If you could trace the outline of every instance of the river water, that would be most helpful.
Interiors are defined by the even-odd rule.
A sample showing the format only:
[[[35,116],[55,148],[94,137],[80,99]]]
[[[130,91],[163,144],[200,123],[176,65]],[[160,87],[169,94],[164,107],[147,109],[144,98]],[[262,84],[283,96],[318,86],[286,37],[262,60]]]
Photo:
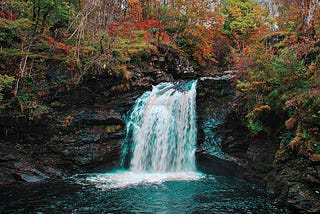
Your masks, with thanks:
[[[1,202],[0,207],[0,213],[258,213],[282,213],[265,194],[260,188],[235,177],[231,177],[208,175],[203,175],[198,179],[194,180],[176,181],[176,180],[151,183],[145,183],[135,184],[119,187],[103,187],[103,184],[95,183],[86,179],[95,175],[78,175],[72,178],[41,184],[32,184],[15,187],[16,186],[1,187],[0,198]]]

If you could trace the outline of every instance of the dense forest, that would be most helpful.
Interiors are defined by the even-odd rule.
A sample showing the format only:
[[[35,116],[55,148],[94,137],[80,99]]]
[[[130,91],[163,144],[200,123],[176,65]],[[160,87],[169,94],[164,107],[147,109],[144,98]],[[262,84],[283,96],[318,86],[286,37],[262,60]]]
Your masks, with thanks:
[[[136,75],[129,70],[132,64],[144,66],[157,66],[157,64],[147,60],[151,54],[159,54],[159,47],[172,48],[189,59],[194,69],[204,72],[214,74],[224,70],[236,70],[239,90],[243,91],[247,101],[245,114],[243,119],[254,135],[262,132],[272,134],[269,119],[271,115],[286,119],[283,124],[282,137],[279,141],[280,147],[278,157],[285,150],[291,150],[301,156],[316,160],[320,158],[319,130],[320,116],[320,76],[319,69],[320,39],[319,1],[315,0],[272,0],[267,2],[224,0],[219,1],[203,0],[186,1],[182,0],[119,0],[101,1],[97,0],[85,1],[35,0],[29,1],[7,0],[1,2],[0,23],[0,70],[0,90],[1,112],[13,112],[27,115],[32,121],[51,111],[51,107],[42,103],[41,98],[51,91],[67,90],[82,82],[85,76],[106,72],[123,79],[122,83],[113,87],[115,91],[130,90],[131,80]],[[59,64],[71,78],[62,78],[52,81],[46,81],[51,76],[46,67]],[[50,105],[59,105],[57,102]]]
[[[319,213],[320,154],[320,0],[66,0],[1,0],[0,5],[0,186],[18,183],[35,183],[57,178],[66,178],[78,173],[88,172],[105,164],[110,168],[119,166],[122,146],[130,130],[125,128],[130,117],[127,113],[136,101],[141,104],[136,113],[140,124],[147,95],[137,98],[152,88],[159,91],[159,96],[167,93],[166,99],[154,96],[154,104],[162,104],[174,100],[183,107],[188,105],[193,107],[172,111],[181,123],[172,122],[176,127],[171,130],[185,131],[182,127],[188,127],[198,133],[178,138],[175,132],[166,138],[189,139],[199,147],[188,152],[205,158],[204,165],[213,168],[211,163],[223,165],[223,171],[230,165],[233,173],[261,184],[281,204],[287,204],[293,211]],[[202,143],[206,137],[212,139],[220,134],[220,146],[229,156],[222,161],[215,157],[208,157]],[[250,204],[253,196],[247,190],[233,182],[235,199],[248,196],[245,200]],[[6,191],[0,191],[0,212],[14,210],[9,203],[15,200],[5,195]],[[229,212],[248,212],[240,200],[240,211],[235,208]],[[218,119],[222,119],[215,124],[204,128],[206,122]],[[206,191],[208,183],[198,188],[202,191],[193,200]],[[197,105],[197,116],[186,113],[187,109],[195,111]],[[258,208],[251,210],[254,214],[264,202],[257,201]],[[188,195],[192,198],[193,188],[188,194],[182,193],[181,198]],[[152,124],[151,129],[144,137],[153,136]],[[90,190],[88,194],[100,194],[100,192]],[[193,171],[197,170],[192,155]],[[124,198],[132,193],[121,193]],[[199,89],[195,90],[196,79]],[[80,194],[87,194],[84,188]],[[164,136],[158,128],[159,136]],[[170,82],[181,81],[175,85]],[[141,148],[140,153],[147,151]],[[157,86],[161,82],[167,82]]]

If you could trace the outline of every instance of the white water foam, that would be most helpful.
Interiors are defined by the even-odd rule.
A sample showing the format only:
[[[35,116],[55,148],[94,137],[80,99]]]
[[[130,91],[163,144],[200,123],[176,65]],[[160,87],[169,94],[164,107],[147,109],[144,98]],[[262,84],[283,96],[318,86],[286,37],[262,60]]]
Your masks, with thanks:
[[[191,181],[198,180],[204,177],[203,173],[193,171],[187,172],[183,172],[161,173],[142,173],[144,172],[137,173],[130,171],[122,170],[113,172],[96,174],[86,178],[87,181],[92,184],[101,189],[123,188],[136,185],[160,184],[164,182],[171,181]]]

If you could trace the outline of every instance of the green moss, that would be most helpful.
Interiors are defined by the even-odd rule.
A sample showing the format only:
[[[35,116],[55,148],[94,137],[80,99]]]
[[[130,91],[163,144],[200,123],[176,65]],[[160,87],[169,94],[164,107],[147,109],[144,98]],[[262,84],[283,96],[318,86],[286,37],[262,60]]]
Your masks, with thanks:
[[[4,100],[3,99],[3,96],[4,90],[12,90],[14,85],[15,79],[15,77],[7,75],[4,75],[0,74],[0,101]]]

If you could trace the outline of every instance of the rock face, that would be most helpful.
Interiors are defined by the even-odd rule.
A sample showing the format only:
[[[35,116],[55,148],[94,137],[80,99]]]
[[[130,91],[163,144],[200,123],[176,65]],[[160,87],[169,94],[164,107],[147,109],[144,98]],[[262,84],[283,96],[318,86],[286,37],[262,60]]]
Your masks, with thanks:
[[[127,66],[133,75],[130,80],[111,74],[107,71],[92,75],[83,77],[83,83],[73,88],[52,90],[42,97],[41,101],[52,108],[49,114],[43,115],[39,118],[31,118],[26,115],[7,113],[0,114],[0,185],[14,183],[18,181],[25,182],[40,182],[47,179],[67,176],[71,174],[99,170],[105,170],[117,167],[120,162],[122,140],[125,136],[125,116],[136,100],[144,91],[151,89],[152,85],[162,82],[183,79],[195,78],[197,75],[189,64],[188,60],[166,46],[161,46],[159,50],[163,56],[150,56],[151,66],[140,67],[132,65]],[[58,86],[69,78],[73,78],[74,74],[63,66],[54,65],[48,69],[46,82]]]
[[[233,82],[234,76],[230,74],[227,74],[220,77],[203,77],[198,80],[197,99],[198,125],[198,143],[197,156],[198,168],[204,171],[213,172],[216,174],[221,174],[232,175],[243,176],[244,171],[238,163],[231,160],[231,156],[228,156],[222,149],[222,144],[227,137],[233,137],[228,135],[231,130],[226,129],[225,126],[227,119],[230,114],[231,109],[231,105],[236,96],[236,91],[234,86],[233,88]]]
[[[203,153],[207,153],[218,156],[223,156],[223,152],[221,151],[221,147],[222,137],[225,131],[223,126],[228,115],[230,111],[230,107],[228,106],[232,101],[236,95],[236,91],[234,87],[232,87],[233,75],[225,75],[220,77],[203,77],[198,80],[197,99],[198,124],[199,130],[198,136],[199,144],[199,150]]]
[[[299,159],[294,156],[288,151],[287,154],[283,154],[283,157],[275,161],[273,167],[274,167],[268,174],[266,178],[266,189],[269,195],[274,196],[279,204],[285,205],[290,213],[320,213],[320,166],[319,162],[311,161],[307,159],[299,158]]]
[[[243,116],[239,110],[243,107],[241,102],[241,98],[235,86],[235,77],[232,72],[228,72],[220,77],[200,78],[197,94],[198,128],[199,126],[197,158],[199,163],[206,163],[199,166],[203,171],[212,171],[212,168],[219,169],[218,172],[224,171],[226,175],[235,175],[257,182],[262,182],[267,173],[272,167],[272,162],[277,149],[266,152],[264,151],[271,146],[269,144],[266,148],[267,143],[259,138],[250,136],[249,132],[246,128],[241,119]],[[228,169],[223,171],[221,168]]]
[[[1,124],[2,128],[6,133],[6,137],[0,142],[1,150],[1,183],[10,183],[18,180],[30,182],[38,182],[49,178],[62,177],[71,173],[81,172],[94,169],[98,167],[103,167],[103,169],[109,169],[116,166],[119,162],[121,150],[121,141],[124,135],[123,128],[125,124],[121,112],[122,109],[127,109],[126,103],[112,103],[106,103],[106,106],[78,106],[67,110],[55,111],[38,122],[32,123],[25,118],[24,124],[21,119],[8,126],[8,124]],[[31,129],[21,130],[24,126],[35,127]],[[18,135],[16,138],[14,132]]]
[[[236,175],[265,186],[267,193],[271,196],[275,198],[279,205],[286,207],[289,213],[320,213],[320,167],[319,162],[313,162],[307,159],[302,158],[298,158],[289,150],[279,159],[275,159],[276,153],[279,147],[278,141],[280,134],[279,132],[282,120],[281,117],[271,118],[273,125],[271,135],[262,134],[260,135],[252,135],[242,122],[244,117],[243,113],[245,101],[241,98],[241,94],[235,90],[235,84],[231,75],[226,75],[216,78],[200,78],[197,93],[198,126],[199,128],[197,158],[200,169],[207,172],[212,172],[216,174]]]
[[[168,47],[164,45],[163,45],[159,47],[159,51],[166,56],[162,59],[164,60],[158,60],[164,62],[161,67],[166,73],[172,74],[175,80],[176,79],[195,79],[200,76],[200,74],[194,70],[194,69],[190,64],[187,58],[183,56],[173,49]]]

